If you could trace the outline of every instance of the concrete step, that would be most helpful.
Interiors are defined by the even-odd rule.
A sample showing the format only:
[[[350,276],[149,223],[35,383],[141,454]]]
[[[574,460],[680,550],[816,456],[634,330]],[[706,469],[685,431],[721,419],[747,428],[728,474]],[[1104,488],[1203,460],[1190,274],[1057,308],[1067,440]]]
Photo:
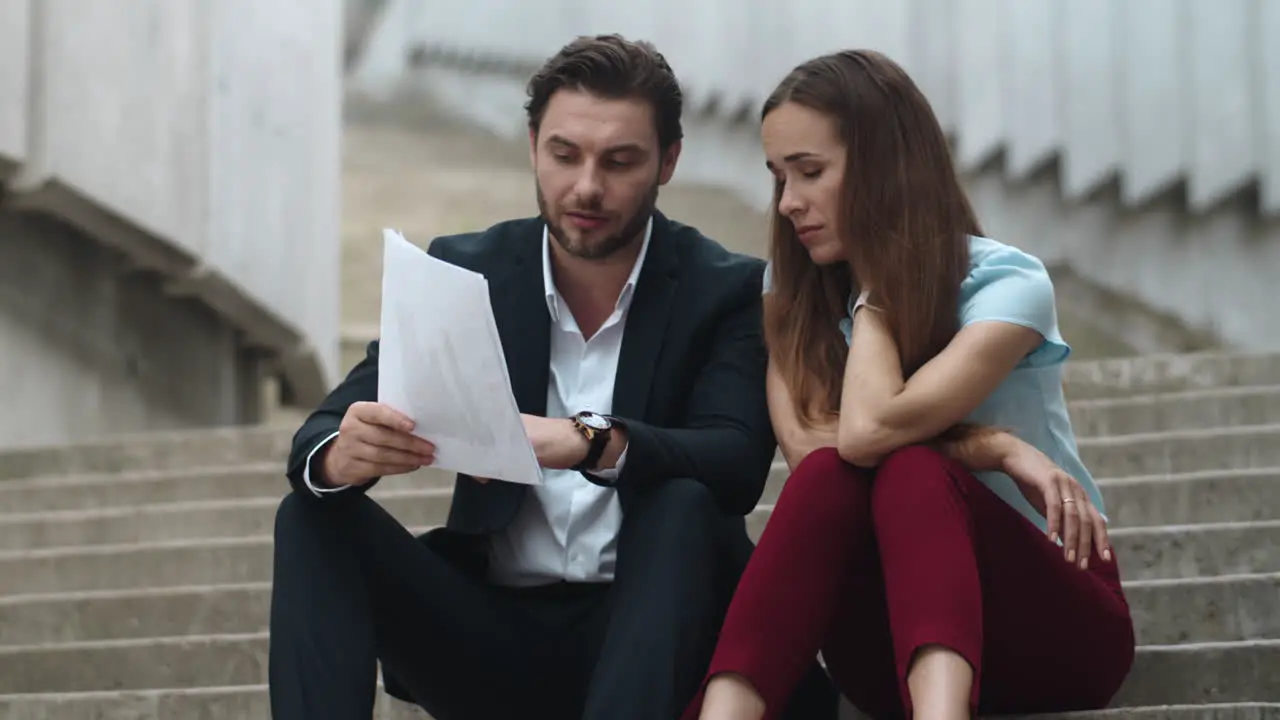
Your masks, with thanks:
[[[153,543],[68,547],[0,552],[0,596],[19,594],[268,581],[271,576],[271,538],[265,536],[188,540]],[[1280,572],[1280,520],[1265,522],[1113,529],[1112,539],[1126,578],[1136,580],[1251,573]],[[747,517],[751,536],[758,537],[772,508],[764,505]]]
[[[1170,354],[1076,362],[1069,362],[1063,373],[1069,400],[1081,400],[1175,392],[1211,388],[1280,385],[1280,353],[1233,353],[1209,352],[1188,354]]]
[[[1249,641],[1234,643],[1212,643],[1140,647],[1131,673],[1111,705],[1135,707],[1170,704],[1176,705],[1221,702],[1251,702],[1270,701],[1280,697],[1280,641]]]
[[[1117,478],[1213,471],[1250,469],[1280,466],[1280,424],[1272,424],[1218,429],[1139,434],[1098,438],[1079,439],[1078,445],[1082,459],[1095,478]]]
[[[281,500],[273,496],[153,504],[95,509],[14,514],[0,514],[0,551],[40,548],[154,542],[207,538],[241,537],[272,534],[275,512]],[[424,525],[442,523],[446,520],[452,495],[452,488],[438,487],[404,489],[384,488],[379,485],[370,492],[390,512],[406,525]]]
[[[1220,575],[1280,572],[1280,520],[1273,521],[1111,529],[1110,534],[1123,577],[1128,580],[1146,580],[1202,577]],[[773,508],[764,505],[747,517],[748,533],[754,538],[758,538]]]
[[[144,718],[196,720],[253,720],[270,717],[270,705],[265,684],[233,687],[200,687],[169,689],[0,695],[0,720],[95,720]],[[419,708],[378,692],[373,720],[430,720],[429,716]]]
[[[272,576],[272,538],[268,535],[233,538],[199,539],[152,543],[72,547],[0,552],[0,597],[22,594],[142,588],[162,588],[184,586],[234,584],[269,581]],[[416,534],[429,528],[418,527],[410,529]]]
[[[1219,388],[1140,396],[1076,401],[1069,406],[1073,427],[1078,437],[1101,437],[1139,433],[1191,430],[1280,423],[1280,385],[1256,387]]]
[[[267,674],[268,635],[264,633],[241,634],[0,647],[0,694],[249,685],[265,683]],[[1136,706],[1214,702],[1255,702],[1280,696],[1280,673],[1272,672],[1280,661],[1280,641],[1141,647],[1131,673],[1113,705]]]
[[[50,512],[91,511],[106,515],[137,511],[138,506],[178,503],[223,502],[245,499],[270,499],[273,504],[288,490],[279,463],[258,463],[225,467],[30,478],[0,482],[0,524],[17,519],[5,517]],[[1113,524],[1119,527],[1280,518],[1280,466],[1230,470],[1211,470],[1170,475],[1165,473],[1116,479],[1101,479]],[[373,490],[373,495],[422,488],[452,488],[453,474],[428,468],[408,475],[385,478]],[[775,502],[788,474],[785,462],[775,462],[761,503]],[[11,547],[0,538],[0,548]]]
[[[269,581],[242,584],[162,588],[130,588],[115,590],[0,597],[0,646],[28,644],[116,640],[193,635],[214,635],[266,631],[271,593]],[[1275,612],[1276,598],[1280,597],[1280,573],[1164,581],[1130,581],[1125,584],[1140,644],[1169,644],[1267,639],[1280,640],[1280,613]]]
[[[1280,466],[1242,470],[1213,471],[1168,475],[1160,475],[1099,481],[1104,497],[1111,526],[1117,528],[1178,524],[1260,521],[1280,518]]]
[[[1280,640],[1280,572],[1248,575],[1228,575],[1187,579],[1130,581],[1125,583],[1125,592],[1131,611],[1139,644],[1160,645],[1257,640]]]
[[[1147,528],[1118,528],[1109,532],[1126,579],[1137,580],[1185,578],[1240,574],[1280,572],[1280,519],[1271,521],[1170,526]]]
[[[291,425],[284,427],[238,427],[172,432],[121,435],[73,445],[11,449],[0,452],[0,479],[42,476],[146,470],[171,470],[236,463],[283,461],[296,428]],[[1280,386],[1280,354],[1254,355],[1226,355],[1205,354],[1145,357],[1069,363],[1065,376],[1070,399],[1076,401],[1210,389],[1215,387]],[[1256,403],[1248,408],[1228,411],[1236,414],[1258,412]],[[1213,402],[1229,405],[1232,401],[1219,398]],[[1162,402],[1178,406],[1177,400]],[[1127,407],[1123,413],[1139,412]],[[1166,413],[1188,412],[1169,409]]]
[[[37,693],[79,691],[130,690],[155,688],[214,687],[264,683],[267,679],[268,633],[248,633],[231,635],[189,636],[6,647],[0,648],[0,693]]]
[[[180,718],[186,720],[233,720],[270,717],[268,693],[265,684],[234,687],[207,687],[184,689],[87,692],[11,695],[0,695],[0,718],[7,720],[97,720],[107,718]],[[1161,706],[1027,716],[998,716],[1000,720],[1274,720],[1280,717],[1280,704],[1256,703],[1224,703],[1211,705],[1181,706]],[[429,720],[429,716],[416,707],[379,692],[373,720]],[[842,718],[863,718],[847,708]]]
[[[167,720],[177,716],[185,720],[254,720],[272,715],[266,685],[240,685],[228,688],[205,687],[170,689],[147,689],[143,691],[117,691],[54,693],[0,694],[0,720],[80,720],[133,719],[137,717],[155,717]],[[372,720],[430,720],[430,716],[416,706],[379,691]]]
[[[1103,491],[1111,526],[1115,528],[1267,520],[1280,518],[1280,466],[1240,470],[1218,470],[1168,475],[1164,474],[1098,481]],[[789,473],[786,463],[777,460],[773,466],[760,503],[766,505],[776,503]]]
[[[161,588],[138,588],[0,597],[0,646],[140,639],[150,637],[169,637],[236,634],[267,631],[271,596],[271,582]]]
[[[82,484],[29,485],[33,481],[13,481],[28,484],[26,488],[6,487],[0,494],[0,550],[262,535],[270,534],[283,483],[267,471],[251,468],[176,477],[162,474],[113,483],[108,475]],[[1267,469],[1136,478],[1102,482],[1114,528],[1280,519],[1280,469]],[[370,492],[405,524],[425,525],[445,522],[451,498],[452,479],[449,473],[427,470],[408,477],[387,478]],[[761,502],[766,505],[775,502],[786,480],[787,467],[781,461],[774,466]],[[86,509],[25,511],[24,506],[70,505]],[[126,499],[141,501],[131,505],[117,504]],[[188,494],[200,498],[171,501]],[[70,498],[80,495],[87,497],[72,503]],[[219,486],[226,492],[210,490]]]
[[[184,469],[128,471],[130,472],[33,477],[0,482],[0,513],[24,514],[50,511],[101,510],[154,504],[254,498],[274,498],[277,502],[289,489],[282,462],[230,464],[219,467],[196,467]],[[375,487],[374,492],[431,487],[453,487],[453,474],[428,468],[407,475],[385,478]]]
[[[990,720],[1000,720],[1280,720],[1280,703],[1213,703],[1215,704],[1170,705],[1111,709],[1095,711],[1025,715],[1000,715]]]
[[[235,428],[123,436],[72,446],[14,449],[0,452],[0,480],[46,476],[173,471],[189,472],[193,468],[275,462],[281,471],[295,428],[291,427]],[[1079,417],[1077,433],[1084,439],[1105,432],[1148,433],[1178,430],[1177,435],[1213,434],[1204,428],[1221,420],[1235,426],[1249,421],[1257,429],[1274,428],[1278,418],[1274,411],[1279,402],[1280,385],[1267,388],[1202,392],[1100,401],[1096,399],[1072,405],[1073,417]],[[1141,435],[1124,435],[1106,440],[1116,442],[1145,437]],[[1104,476],[1117,474],[1093,463],[1094,472]],[[1082,444],[1094,442],[1088,438]]]
[[[29,477],[140,471],[173,470],[261,462],[276,462],[282,468],[296,428],[248,427],[233,427],[204,430],[121,435],[76,445],[23,448],[0,451],[0,480]]]

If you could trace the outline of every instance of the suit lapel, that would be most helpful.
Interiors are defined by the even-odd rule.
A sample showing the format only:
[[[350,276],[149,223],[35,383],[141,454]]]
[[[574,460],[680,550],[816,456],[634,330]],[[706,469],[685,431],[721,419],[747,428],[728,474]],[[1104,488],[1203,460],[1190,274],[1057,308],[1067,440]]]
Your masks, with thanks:
[[[677,283],[678,257],[677,239],[671,231],[669,220],[655,210],[652,237],[628,313],[615,380],[612,415],[644,420],[654,374],[668,321]]]
[[[522,414],[545,415],[549,372],[550,348],[550,319],[546,304],[541,261],[541,224],[536,224],[537,232],[517,239],[512,261],[505,272],[495,273],[489,282],[491,302],[512,386],[513,393]]]

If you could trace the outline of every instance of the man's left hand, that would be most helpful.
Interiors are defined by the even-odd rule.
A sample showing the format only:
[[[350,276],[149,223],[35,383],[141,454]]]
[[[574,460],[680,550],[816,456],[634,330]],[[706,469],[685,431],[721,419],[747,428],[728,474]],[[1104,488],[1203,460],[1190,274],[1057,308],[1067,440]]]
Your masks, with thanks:
[[[549,418],[523,414],[522,419],[527,434],[540,466],[550,469],[569,469],[581,462],[588,454],[589,444],[585,437],[574,427],[572,419],[562,418]]]

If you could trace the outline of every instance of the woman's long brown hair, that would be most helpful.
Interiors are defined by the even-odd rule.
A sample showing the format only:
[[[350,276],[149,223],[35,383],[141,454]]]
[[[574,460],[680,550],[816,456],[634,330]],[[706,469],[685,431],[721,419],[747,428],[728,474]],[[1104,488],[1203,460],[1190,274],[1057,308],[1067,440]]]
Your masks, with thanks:
[[[983,234],[954,168],[947,139],[926,98],[900,66],[881,54],[865,50],[852,50],[815,58],[795,68],[764,103],[761,119],[784,103],[796,103],[832,117],[847,151],[838,232],[850,262],[816,266],[797,238],[792,223],[777,210],[783,187],[776,185],[769,252],[772,263],[772,290],[764,299],[765,338],[772,357],[793,396],[801,421],[809,423],[838,414],[847,346],[836,325],[847,313],[847,300],[860,284],[872,288],[870,302],[883,310],[902,359],[904,377],[909,377],[949,343],[958,329],[959,288],[969,269],[968,236]]]

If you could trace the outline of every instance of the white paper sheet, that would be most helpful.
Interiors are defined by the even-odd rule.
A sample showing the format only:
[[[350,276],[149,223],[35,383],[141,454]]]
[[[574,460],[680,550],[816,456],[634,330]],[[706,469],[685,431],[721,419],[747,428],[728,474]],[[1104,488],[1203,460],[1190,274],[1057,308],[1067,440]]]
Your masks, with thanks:
[[[384,256],[380,342],[378,401],[401,411],[416,422],[414,433],[436,445],[434,467],[497,480],[526,484],[541,484],[541,471],[520,419],[490,302],[487,280],[481,275],[430,256],[393,230],[384,229]]]

